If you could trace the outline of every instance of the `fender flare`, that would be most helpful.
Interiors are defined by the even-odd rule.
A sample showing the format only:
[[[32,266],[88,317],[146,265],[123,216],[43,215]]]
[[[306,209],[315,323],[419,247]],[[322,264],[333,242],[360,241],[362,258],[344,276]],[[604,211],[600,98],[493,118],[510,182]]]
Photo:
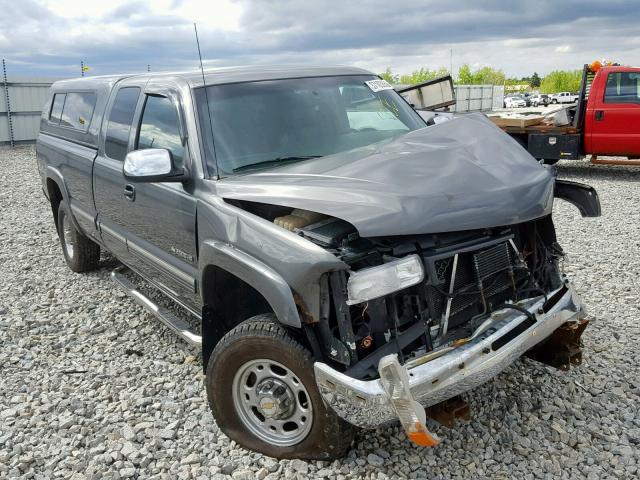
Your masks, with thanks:
[[[75,227],[79,232],[83,232],[83,230],[78,223],[73,212],[71,208],[70,199],[69,193],[64,180],[60,171],[49,165],[45,169],[45,181],[52,180],[58,187],[62,196],[62,200],[65,201],[69,208],[71,219]],[[47,198],[51,203],[51,198],[49,198],[49,193],[47,190]]]
[[[267,265],[248,254],[228,244],[214,241],[204,241],[201,246],[199,254],[200,271],[204,272],[207,266],[216,266],[234,275],[251,286],[263,296],[272,309],[281,324],[301,329],[301,322],[291,288],[281,275]],[[202,277],[200,285],[204,285]]]
[[[601,214],[601,207],[598,195],[595,189],[591,186],[572,181],[555,179],[554,196],[570,203],[577,207],[582,217],[599,217]]]
[[[60,171],[49,165],[46,168],[46,172],[45,176],[46,180],[50,179],[56,183],[62,195],[62,199],[69,204],[69,193]]]

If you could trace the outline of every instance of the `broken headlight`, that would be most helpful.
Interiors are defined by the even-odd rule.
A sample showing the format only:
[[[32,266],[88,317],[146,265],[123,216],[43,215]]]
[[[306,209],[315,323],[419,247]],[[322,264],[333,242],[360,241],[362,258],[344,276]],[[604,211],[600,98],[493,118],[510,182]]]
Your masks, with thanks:
[[[424,270],[422,262],[419,256],[414,254],[382,265],[366,268],[350,273],[347,286],[348,296],[347,304],[351,305],[360,303],[392,293],[420,283],[424,278]]]

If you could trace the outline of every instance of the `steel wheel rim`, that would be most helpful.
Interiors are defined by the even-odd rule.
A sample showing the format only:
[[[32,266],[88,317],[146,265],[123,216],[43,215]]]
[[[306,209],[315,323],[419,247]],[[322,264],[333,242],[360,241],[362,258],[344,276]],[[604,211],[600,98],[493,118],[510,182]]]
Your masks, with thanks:
[[[240,367],[234,376],[232,388],[235,408],[244,426],[263,442],[282,447],[297,445],[307,437],[311,429],[313,421],[313,412],[311,399],[302,381],[288,368],[278,362],[267,359],[256,359],[247,362]]]
[[[63,215],[63,229],[64,247],[69,258],[73,258],[74,253],[73,232],[73,227],[68,215]]]

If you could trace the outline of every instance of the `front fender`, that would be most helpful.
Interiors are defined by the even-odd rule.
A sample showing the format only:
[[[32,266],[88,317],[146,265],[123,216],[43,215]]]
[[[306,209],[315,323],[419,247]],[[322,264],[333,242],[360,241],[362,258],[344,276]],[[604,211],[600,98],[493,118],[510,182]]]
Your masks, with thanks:
[[[200,271],[204,272],[206,266],[213,265],[229,272],[253,287],[264,297],[281,323],[293,327],[301,328],[301,323],[291,288],[281,275],[267,265],[248,254],[226,243],[213,241],[205,241],[201,246],[199,257]]]

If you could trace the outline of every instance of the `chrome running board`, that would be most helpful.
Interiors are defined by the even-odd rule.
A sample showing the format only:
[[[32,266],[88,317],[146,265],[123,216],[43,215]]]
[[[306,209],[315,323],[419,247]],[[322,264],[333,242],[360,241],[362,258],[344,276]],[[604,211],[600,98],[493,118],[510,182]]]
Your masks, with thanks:
[[[189,344],[196,346],[201,346],[202,342],[201,336],[193,332],[190,325],[185,321],[179,318],[169,310],[157,304],[139,291],[136,287],[123,273],[127,268],[122,266],[113,270],[110,275],[112,279],[121,290],[129,296],[137,303],[143,307],[152,314]]]

